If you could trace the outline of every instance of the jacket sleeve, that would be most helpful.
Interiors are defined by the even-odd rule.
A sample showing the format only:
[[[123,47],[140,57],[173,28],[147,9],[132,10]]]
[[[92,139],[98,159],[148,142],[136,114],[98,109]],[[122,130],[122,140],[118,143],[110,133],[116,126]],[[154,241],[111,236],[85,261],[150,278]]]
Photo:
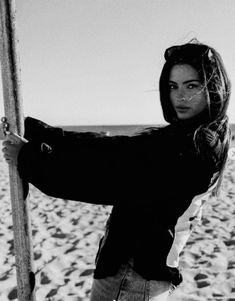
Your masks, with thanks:
[[[29,142],[21,148],[18,158],[18,170],[21,178],[32,184],[49,196],[92,203],[114,205],[121,192],[128,188],[128,184],[124,175],[124,170],[131,178],[133,151],[139,153],[134,142],[136,138],[127,136],[116,136],[110,137],[97,133],[81,133],[65,131],[59,128],[55,128],[33,118],[26,118],[25,123],[25,137]]]

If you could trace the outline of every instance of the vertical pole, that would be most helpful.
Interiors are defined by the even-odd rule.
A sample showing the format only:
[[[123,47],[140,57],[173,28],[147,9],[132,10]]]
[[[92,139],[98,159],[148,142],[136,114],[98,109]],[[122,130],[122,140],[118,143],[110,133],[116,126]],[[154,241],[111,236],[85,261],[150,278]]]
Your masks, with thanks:
[[[15,0],[0,0],[0,52],[2,75],[3,91],[5,115],[9,124],[9,130],[23,136],[24,132],[24,124],[20,75],[19,58],[17,46],[16,25]],[[17,167],[10,164],[9,169],[10,188],[14,236],[14,243],[17,279],[17,296],[19,301],[35,301],[35,295],[34,291],[35,281],[33,270],[31,235],[27,197],[28,187],[28,183],[23,183],[18,174]]]

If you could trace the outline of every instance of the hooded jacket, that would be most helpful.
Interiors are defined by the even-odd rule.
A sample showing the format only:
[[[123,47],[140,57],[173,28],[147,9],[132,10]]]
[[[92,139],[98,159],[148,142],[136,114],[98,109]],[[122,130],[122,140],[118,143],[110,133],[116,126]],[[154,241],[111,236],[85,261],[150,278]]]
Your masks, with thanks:
[[[113,209],[107,223],[105,235],[101,240],[96,260],[95,278],[102,278],[116,274],[121,264],[127,262],[129,258],[133,259],[134,269],[147,280],[164,280],[169,281],[176,285],[181,282],[181,276],[178,269],[178,261],[179,253],[199,218],[204,194],[208,191],[215,169],[213,162],[202,158],[196,152],[193,141],[193,135],[196,124],[167,126],[160,128],[155,128],[130,136],[107,136],[103,134],[86,132],[82,133],[64,131],[60,128],[52,127],[38,120],[28,117],[25,121],[25,137],[29,142],[21,148],[18,158],[18,168],[21,178],[35,186],[47,195],[60,198],[96,204],[112,205]],[[185,235],[177,235],[177,232]]]

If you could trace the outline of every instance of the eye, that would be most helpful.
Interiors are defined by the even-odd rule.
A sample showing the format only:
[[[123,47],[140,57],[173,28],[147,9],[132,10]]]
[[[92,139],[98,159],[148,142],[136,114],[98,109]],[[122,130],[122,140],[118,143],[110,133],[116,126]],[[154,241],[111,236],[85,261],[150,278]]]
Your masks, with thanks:
[[[177,85],[172,83],[169,83],[168,88],[169,86],[169,90],[172,90],[177,89]]]
[[[186,87],[189,89],[197,89],[201,87],[201,85],[199,84],[191,83]]]
[[[187,86],[189,87],[187,88],[191,89],[196,88],[196,85],[192,84],[191,84]]]

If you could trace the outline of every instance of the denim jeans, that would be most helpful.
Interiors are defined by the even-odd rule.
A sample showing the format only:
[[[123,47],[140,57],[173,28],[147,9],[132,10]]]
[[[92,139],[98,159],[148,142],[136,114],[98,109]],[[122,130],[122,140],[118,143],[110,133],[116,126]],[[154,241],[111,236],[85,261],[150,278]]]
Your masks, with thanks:
[[[90,301],[166,301],[169,294],[171,288],[171,284],[169,282],[152,280],[148,281],[146,280],[133,270],[131,260],[128,264],[123,264],[117,274],[113,276],[108,277],[101,279],[95,279],[92,286],[91,297]]]

